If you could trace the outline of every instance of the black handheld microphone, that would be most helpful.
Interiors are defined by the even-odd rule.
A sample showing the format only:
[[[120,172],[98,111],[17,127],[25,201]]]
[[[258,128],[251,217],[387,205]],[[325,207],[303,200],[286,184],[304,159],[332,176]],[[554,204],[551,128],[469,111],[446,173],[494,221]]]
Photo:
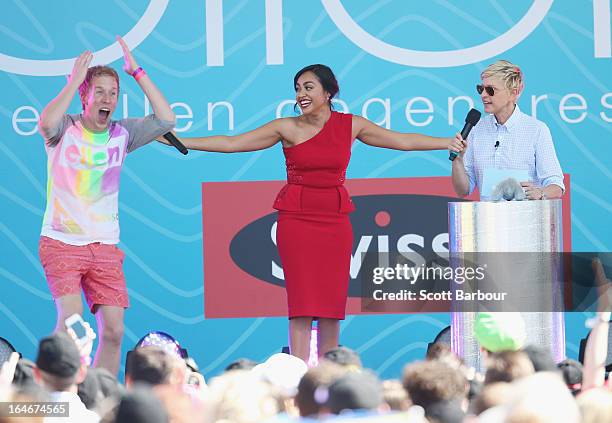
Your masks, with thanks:
[[[183,154],[186,155],[188,154],[188,150],[172,132],[169,132],[163,135],[164,140],[165,139],[179,151]]]
[[[471,109],[468,113],[465,119],[465,124],[461,132],[461,137],[465,140],[468,136],[471,130],[478,122],[481,116],[481,112],[475,109]],[[458,155],[458,153],[452,150],[449,155],[449,160],[453,161]]]

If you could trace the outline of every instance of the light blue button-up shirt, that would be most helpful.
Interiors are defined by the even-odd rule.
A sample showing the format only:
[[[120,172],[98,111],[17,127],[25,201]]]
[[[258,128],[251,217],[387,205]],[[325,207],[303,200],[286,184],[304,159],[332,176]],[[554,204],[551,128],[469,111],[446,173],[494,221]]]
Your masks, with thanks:
[[[553,184],[558,185],[564,192],[563,174],[557,158],[549,128],[542,122],[520,111],[517,104],[515,110],[505,124],[499,124],[493,114],[485,115],[472,130],[467,139],[468,144],[464,157],[464,166],[470,182],[469,194],[473,192],[476,186],[482,191],[484,169],[518,169],[527,171],[530,181],[536,185],[543,187]]]

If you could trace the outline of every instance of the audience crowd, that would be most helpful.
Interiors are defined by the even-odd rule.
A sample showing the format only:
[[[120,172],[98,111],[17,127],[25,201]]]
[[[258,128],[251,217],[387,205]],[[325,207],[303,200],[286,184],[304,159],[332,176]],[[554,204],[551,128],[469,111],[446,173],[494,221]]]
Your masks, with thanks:
[[[375,372],[365,367],[358,353],[346,347],[339,347],[324,353],[313,368],[290,354],[277,353],[260,363],[247,359],[240,359],[228,364],[224,372],[207,382],[200,373],[194,360],[183,357],[176,345],[161,344],[140,346],[129,353],[125,365],[125,385],[106,369],[89,367],[94,334],[88,326],[91,341],[78,347],[73,332],[57,332],[41,340],[35,361],[26,360],[15,353],[3,364],[0,377],[0,422],[24,422],[209,423],[301,422],[328,421],[467,423],[473,422],[542,423],[612,423],[612,387],[607,382],[606,365],[612,295],[609,282],[600,271],[601,287],[597,314],[588,322],[592,329],[586,344],[583,364],[569,359],[555,364],[550,353],[539,345],[526,345],[526,328],[519,313],[478,313],[475,318],[474,335],[481,348],[482,369],[470,368],[443,343],[433,344],[422,361],[408,363],[396,380],[380,380]],[[62,418],[22,408],[21,413],[9,413],[8,404],[65,404],[68,412]]]

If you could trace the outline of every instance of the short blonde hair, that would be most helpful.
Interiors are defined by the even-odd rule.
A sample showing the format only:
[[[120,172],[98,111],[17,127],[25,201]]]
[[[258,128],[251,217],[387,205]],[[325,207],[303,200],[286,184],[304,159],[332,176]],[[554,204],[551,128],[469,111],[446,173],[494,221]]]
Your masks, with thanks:
[[[85,104],[88,93],[90,88],[93,83],[94,78],[101,76],[108,76],[114,78],[116,82],[118,91],[120,86],[119,77],[116,71],[113,68],[106,66],[99,65],[88,68],[88,70],[85,79],[79,87],[79,93],[83,109],[85,109]]]
[[[286,411],[281,393],[274,387],[250,371],[246,370],[232,370],[212,379],[206,400],[210,402],[206,408],[210,421],[228,423],[255,423],[270,419],[277,414]]]
[[[512,90],[516,89],[518,94],[522,93],[524,86],[524,80],[522,71],[519,67],[506,60],[498,60],[498,61],[489,65],[481,74],[481,78],[487,78],[492,77],[500,79],[505,85],[508,90]]]

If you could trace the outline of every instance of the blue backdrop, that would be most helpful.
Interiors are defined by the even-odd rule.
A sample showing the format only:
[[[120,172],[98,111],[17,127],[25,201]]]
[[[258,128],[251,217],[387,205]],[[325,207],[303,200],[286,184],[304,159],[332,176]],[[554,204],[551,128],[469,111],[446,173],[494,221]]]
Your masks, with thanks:
[[[0,25],[0,229],[0,333],[27,356],[34,356],[38,339],[54,327],[55,312],[36,253],[46,194],[46,155],[35,125],[38,114],[63,86],[73,58],[86,48],[97,52],[95,61],[121,68],[120,49],[113,43],[115,34],[123,35],[136,57],[173,104],[178,117],[177,131],[185,135],[233,133],[255,128],[278,115],[292,115],[294,72],[310,63],[326,63],[335,70],[341,86],[339,109],[362,115],[396,130],[425,132],[434,135],[451,135],[460,128],[471,101],[482,109],[474,87],[484,66],[502,57],[519,65],[527,77],[519,107],[549,124],[563,171],[572,174],[572,248],[577,251],[611,251],[611,172],[609,164],[612,94],[607,86],[611,69],[610,0],[516,0],[511,2],[478,0],[410,2],[405,0],[350,1],[144,0],[96,2],[11,0],[3,3]],[[126,315],[125,351],[150,329],[172,332],[199,362],[207,377],[218,372],[231,360],[244,355],[260,361],[286,344],[286,319],[276,318],[208,320],[203,319],[201,181],[275,180],[285,178],[281,146],[260,152],[229,155],[191,152],[187,157],[156,143],[129,155],[123,170],[120,203],[122,249],[126,252],[125,270],[132,304]],[[349,316],[342,324],[342,342],[360,351],[366,364],[388,377],[396,377],[404,363],[423,356],[425,346],[449,321],[448,315]],[[375,149],[356,143],[348,177],[450,176],[450,165],[445,152],[403,153]],[[121,100],[114,117],[144,115],[149,108],[135,82],[122,73]],[[567,354],[575,358],[579,339],[586,334],[583,314],[567,314]],[[70,112],[80,112],[80,103],[75,99]]]

